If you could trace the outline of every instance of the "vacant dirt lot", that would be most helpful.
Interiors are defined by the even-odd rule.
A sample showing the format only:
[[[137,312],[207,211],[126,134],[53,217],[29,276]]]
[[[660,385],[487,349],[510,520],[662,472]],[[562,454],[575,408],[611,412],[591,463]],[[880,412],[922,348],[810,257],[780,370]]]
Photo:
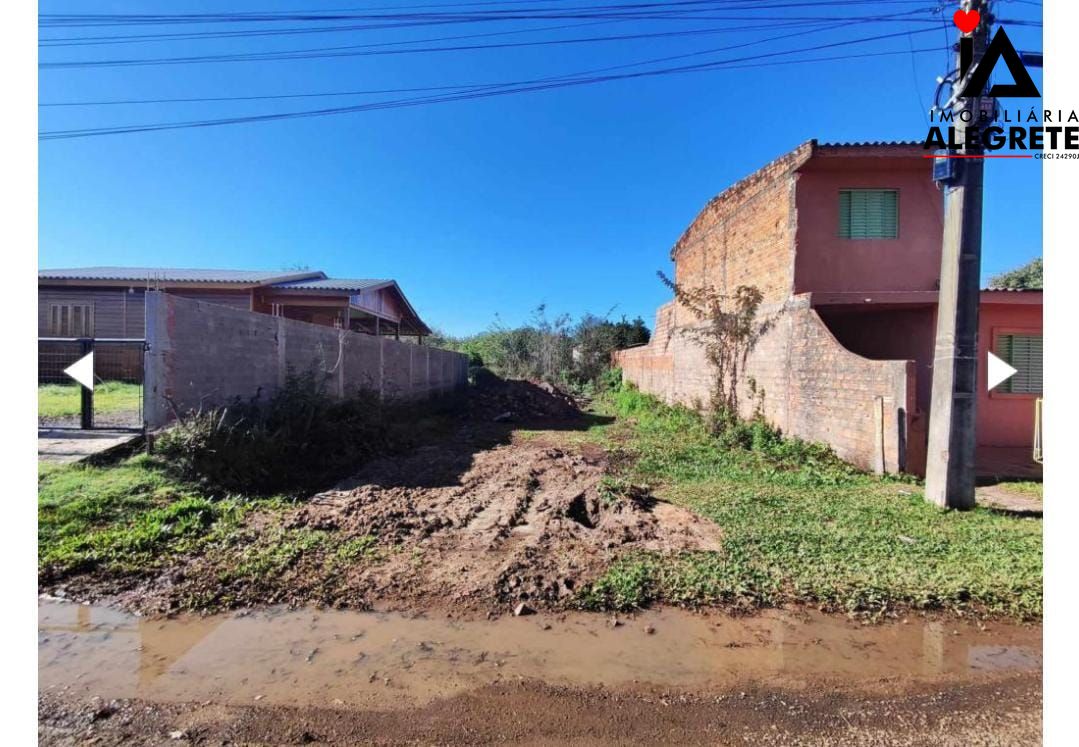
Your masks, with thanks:
[[[398,549],[383,562],[357,568],[349,583],[367,590],[370,599],[437,599],[457,603],[511,602],[556,603],[570,598],[581,586],[601,573],[616,555],[632,550],[718,549],[718,528],[684,510],[632,490],[625,494],[604,491],[602,483],[607,457],[598,449],[584,454],[519,440],[472,456],[458,450],[435,447],[422,449],[406,459],[378,461],[354,480],[356,487],[321,494],[286,520],[288,526],[344,532],[349,536],[373,535]]]
[[[192,608],[206,610],[278,604],[415,610],[448,607],[461,616],[508,612],[523,603],[535,609],[565,606],[619,556],[637,551],[718,550],[722,539],[719,526],[684,509],[655,499],[643,488],[609,478],[610,454],[586,440],[576,444],[564,435],[586,429],[598,419],[583,416],[569,399],[553,388],[522,382],[495,381],[468,400],[465,412],[452,420],[452,430],[411,451],[370,462],[344,483],[292,507],[255,507],[220,540],[212,540],[187,555],[139,574],[78,573],[57,583],[44,582],[42,590],[68,598],[102,600],[151,614]]]

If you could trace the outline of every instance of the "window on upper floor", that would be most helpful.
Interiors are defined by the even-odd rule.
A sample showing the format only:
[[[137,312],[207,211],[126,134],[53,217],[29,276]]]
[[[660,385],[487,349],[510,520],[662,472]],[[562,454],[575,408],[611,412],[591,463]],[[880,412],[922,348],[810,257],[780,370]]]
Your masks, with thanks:
[[[1033,394],[1042,395],[1042,334],[1004,334],[997,337],[996,354],[1018,372],[997,387],[996,391],[1011,393]]]
[[[894,239],[898,237],[898,190],[890,189],[847,189],[840,191],[839,236],[845,239]]]

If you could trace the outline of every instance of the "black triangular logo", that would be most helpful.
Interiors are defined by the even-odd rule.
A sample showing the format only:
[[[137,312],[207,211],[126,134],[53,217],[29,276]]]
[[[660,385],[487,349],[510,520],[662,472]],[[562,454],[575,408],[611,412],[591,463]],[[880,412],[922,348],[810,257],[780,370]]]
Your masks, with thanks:
[[[1004,29],[999,28],[960,95],[962,97],[972,97],[981,96],[998,61],[1003,57],[1014,80],[1013,84],[996,84],[987,92],[990,97],[1037,97],[1041,95],[1021,60]]]

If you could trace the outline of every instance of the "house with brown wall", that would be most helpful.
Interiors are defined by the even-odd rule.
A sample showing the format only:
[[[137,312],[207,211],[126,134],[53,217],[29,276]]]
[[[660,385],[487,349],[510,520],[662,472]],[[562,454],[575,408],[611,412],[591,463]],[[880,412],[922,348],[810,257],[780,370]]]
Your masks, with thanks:
[[[174,295],[297,320],[371,334],[414,337],[420,340],[431,332],[393,279],[334,279],[319,271],[286,271],[220,270],[138,267],[87,267],[39,270],[39,337],[141,338],[144,334],[144,295],[147,290],[159,290]]]
[[[758,411],[787,434],[832,445],[840,456],[871,471],[923,473],[925,466],[943,221],[943,202],[921,144],[893,143],[819,144],[810,140],[728,188],[707,204],[674,245],[675,281],[682,289],[709,286],[726,295],[743,285],[757,287],[764,297],[757,319],[767,328],[748,355],[738,386],[743,417]],[[1041,395],[1042,292],[985,291],[981,300],[978,435],[980,470],[1036,470],[1031,458],[1035,424],[1035,402]],[[658,309],[652,342],[616,354],[625,379],[669,402],[697,405],[708,401],[714,380],[699,343],[682,331],[700,323],[688,309],[673,300]],[[1020,373],[990,393],[986,385],[985,360],[989,350],[1014,364]]]

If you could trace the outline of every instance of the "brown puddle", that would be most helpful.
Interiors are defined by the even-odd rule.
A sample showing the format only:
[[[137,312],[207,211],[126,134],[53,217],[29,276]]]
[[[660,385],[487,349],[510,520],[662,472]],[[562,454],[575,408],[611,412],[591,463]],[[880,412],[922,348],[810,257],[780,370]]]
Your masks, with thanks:
[[[147,620],[108,608],[44,600],[39,603],[39,689],[78,695],[180,702],[195,701],[388,708],[412,706],[502,680],[535,679],[551,684],[587,687],[652,686],[697,690],[763,683],[799,688],[831,680],[851,685],[893,677],[919,678],[1001,671],[1038,671],[1041,667],[1041,627],[992,623],[983,631],[967,623],[913,619],[906,624],[861,625],[832,615],[770,611],[748,618],[696,614],[674,609],[643,612],[612,628],[607,616],[579,613],[465,622],[440,618],[410,618],[395,614],[305,610]]]

